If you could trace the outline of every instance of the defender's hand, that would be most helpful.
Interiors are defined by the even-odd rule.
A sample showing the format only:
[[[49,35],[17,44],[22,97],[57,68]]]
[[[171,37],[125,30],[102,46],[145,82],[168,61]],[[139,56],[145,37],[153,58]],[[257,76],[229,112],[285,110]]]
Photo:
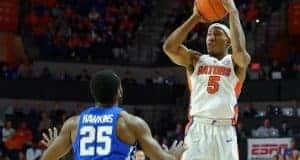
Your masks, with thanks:
[[[44,139],[40,142],[43,144],[47,147],[49,147],[56,138],[58,135],[58,133],[56,127],[52,128],[49,128],[48,131],[48,135],[45,133],[42,134],[43,138]]]
[[[169,153],[174,156],[175,156],[176,160],[180,160],[183,153],[186,149],[184,146],[183,141],[181,141],[178,143],[177,144],[177,140],[175,140],[169,150],[168,147],[165,145],[163,145],[163,148]]]
[[[224,7],[228,13],[237,12],[238,12],[237,8],[234,2],[234,0],[221,0],[222,3]]]

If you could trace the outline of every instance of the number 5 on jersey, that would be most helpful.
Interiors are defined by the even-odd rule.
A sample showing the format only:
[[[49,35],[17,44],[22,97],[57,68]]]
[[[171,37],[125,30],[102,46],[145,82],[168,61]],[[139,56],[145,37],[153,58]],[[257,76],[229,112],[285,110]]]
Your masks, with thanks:
[[[219,83],[218,83],[220,80],[220,76],[209,76],[208,84],[207,88],[207,92],[210,94],[212,94],[216,93],[219,89]]]
[[[82,138],[80,140],[80,156],[93,156],[97,155],[100,156],[104,156],[109,154],[111,150],[111,140],[112,130],[112,126],[99,126],[96,128],[93,126],[85,126],[80,129],[80,136],[82,136]]]

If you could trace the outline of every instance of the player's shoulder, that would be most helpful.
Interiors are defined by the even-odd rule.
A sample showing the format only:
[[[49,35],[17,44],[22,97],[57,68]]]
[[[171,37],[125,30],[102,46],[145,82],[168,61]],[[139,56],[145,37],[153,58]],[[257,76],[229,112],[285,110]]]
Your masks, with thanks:
[[[71,123],[78,123],[80,116],[78,115],[74,115],[76,116],[72,116],[67,119],[66,122]]]
[[[121,111],[120,114],[120,119],[122,119],[126,121],[127,122],[134,122],[139,120],[140,118],[136,116],[125,111]]]
[[[76,129],[80,118],[80,116],[78,115],[74,116],[72,116],[67,119],[64,123],[64,127],[66,127],[70,129]]]
[[[129,113],[125,111],[122,111],[120,112],[119,123],[125,123],[127,126],[131,128],[132,127],[136,127],[141,126],[145,124],[145,121],[139,117]]]

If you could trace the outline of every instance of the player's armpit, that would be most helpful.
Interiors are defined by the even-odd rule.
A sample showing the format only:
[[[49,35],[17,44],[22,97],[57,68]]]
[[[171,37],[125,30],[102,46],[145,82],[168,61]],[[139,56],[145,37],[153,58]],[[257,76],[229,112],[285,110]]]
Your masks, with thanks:
[[[237,66],[241,68],[247,68],[251,60],[251,58],[247,51],[240,51],[238,52],[233,52],[232,57],[233,61],[235,64]]]
[[[73,125],[74,118],[69,118],[64,124],[62,128],[60,133],[52,143],[45,151],[42,156],[41,160],[57,160],[69,152],[72,146],[71,134],[71,130]]]
[[[245,80],[246,76],[247,69],[249,64],[251,60],[251,58],[249,54],[247,53],[234,53],[236,54],[232,54],[232,60],[234,64],[235,68],[235,73],[241,82],[243,82]]]
[[[137,117],[133,116],[132,117],[129,121],[131,121],[129,123],[130,129],[134,131],[135,136],[138,142],[142,149],[148,157],[152,160],[174,160],[179,159],[163,150],[156,140],[153,138],[149,127],[147,123],[143,120]]]

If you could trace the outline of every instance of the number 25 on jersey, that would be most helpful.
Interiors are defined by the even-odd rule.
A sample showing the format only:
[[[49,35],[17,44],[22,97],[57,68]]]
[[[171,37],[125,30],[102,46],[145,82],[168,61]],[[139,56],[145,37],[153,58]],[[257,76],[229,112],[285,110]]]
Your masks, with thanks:
[[[82,136],[80,140],[80,156],[104,156],[109,154],[111,150],[111,146],[112,140],[111,141],[112,130],[112,126],[100,126],[96,127],[92,126],[85,126],[80,129],[80,136]]]

